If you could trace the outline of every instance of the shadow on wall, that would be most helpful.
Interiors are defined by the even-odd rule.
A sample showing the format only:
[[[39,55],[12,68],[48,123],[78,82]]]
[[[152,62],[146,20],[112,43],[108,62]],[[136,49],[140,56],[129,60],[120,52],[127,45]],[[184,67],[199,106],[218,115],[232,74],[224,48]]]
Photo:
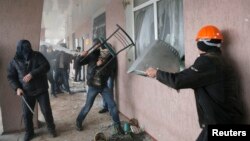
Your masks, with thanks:
[[[1,105],[2,95],[0,92],[0,136],[3,132],[3,127],[2,118]],[[0,45],[0,52],[3,52],[3,48],[1,44]],[[2,62],[0,61],[0,68],[4,67],[2,66]],[[0,58],[0,60],[4,60],[1,58]]]
[[[0,108],[0,135],[2,135],[3,131],[2,116],[1,109],[1,105]]]
[[[244,100],[245,95],[244,97],[243,84],[242,79],[244,76],[244,75],[240,73],[240,67],[237,63],[234,56],[233,55],[235,54],[230,53],[230,51],[233,46],[232,46],[230,41],[232,41],[231,35],[233,34],[230,30],[230,32],[226,30],[222,30],[222,33],[224,37],[224,40],[222,45],[222,49],[223,55],[226,59],[227,63],[231,66],[232,66],[234,72],[238,81],[238,89],[239,99],[241,100],[244,117],[243,118],[243,122],[244,124],[248,123],[247,111],[247,107],[246,100]]]

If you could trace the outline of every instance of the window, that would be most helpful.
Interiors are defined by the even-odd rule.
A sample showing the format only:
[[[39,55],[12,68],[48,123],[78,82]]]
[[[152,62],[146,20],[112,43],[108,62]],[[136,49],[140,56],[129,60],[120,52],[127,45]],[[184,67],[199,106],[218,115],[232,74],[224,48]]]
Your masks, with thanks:
[[[134,5],[133,9],[134,15],[134,34],[136,45],[136,57],[140,56],[143,51],[152,41],[157,40],[162,40],[168,43],[174,47],[178,51],[180,58],[184,58],[184,54],[183,21],[183,8],[182,4],[183,0],[134,0]]]
[[[134,0],[134,5],[135,7],[140,5],[150,0]]]
[[[149,6],[143,8],[139,10],[135,11],[134,16],[135,14],[135,31],[136,49],[136,56],[138,56],[142,53],[144,48],[150,44],[155,39],[154,32],[154,24],[153,5],[149,5]]]
[[[106,16],[104,12],[103,14],[102,14],[95,18],[93,22],[94,22],[93,25],[93,39],[99,37],[107,38],[106,37]]]

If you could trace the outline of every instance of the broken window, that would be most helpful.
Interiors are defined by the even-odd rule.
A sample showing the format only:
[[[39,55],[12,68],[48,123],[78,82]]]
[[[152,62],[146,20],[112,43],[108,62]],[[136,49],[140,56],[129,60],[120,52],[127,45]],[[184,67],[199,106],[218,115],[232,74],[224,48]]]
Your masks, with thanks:
[[[156,40],[160,40],[168,44],[172,47],[178,52],[178,56],[180,59],[180,68],[183,68],[184,60],[184,41],[183,34],[184,36],[183,23],[183,0],[134,0],[134,6],[133,10],[134,14],[134,34],[136,46],[136,51],[135,56],[136,58],[140,57],[145,50],[150,46],[150,44]]]
[[[182,57],[184,56],[184,52],[183,25],[183,21],[182,0],[162,0],[157,3],[158,10],[157,8],[158,30],[158,39],[162,40],[174,47],[178,52],[181,58]]]
[[[154,32],[154,24],[153,5],[150,5],[137,11],[135,11],[135,31],[136,49],[136,56],[140,56],[140,55],[147,46],[155,39]]]

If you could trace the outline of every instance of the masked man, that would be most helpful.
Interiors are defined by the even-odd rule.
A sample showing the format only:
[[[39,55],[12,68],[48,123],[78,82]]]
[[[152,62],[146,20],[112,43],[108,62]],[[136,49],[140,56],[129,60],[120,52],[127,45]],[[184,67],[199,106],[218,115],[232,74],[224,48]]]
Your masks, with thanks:
[[[8,68],[8,74],[7,78],[11,86],[18,96],[23,97],[25,100],[22,101],[22,105],[25,128],[26,134],[25,132],[24,141],[29,141],[34,137],[33,118],[33,114],[30,110],[34,110],[35,105],[37,100],[39,104],[42,112],[46,121],[49,132],[52,137],[56,137],[55,126],[49,99],[48,88],[48,84],[47,73],[50,69],[50,65],[44,56],[39,52],[32,50],[30,42],[27,40],[20,40],[17,45],[17,48],[15,56],[11,61]]]

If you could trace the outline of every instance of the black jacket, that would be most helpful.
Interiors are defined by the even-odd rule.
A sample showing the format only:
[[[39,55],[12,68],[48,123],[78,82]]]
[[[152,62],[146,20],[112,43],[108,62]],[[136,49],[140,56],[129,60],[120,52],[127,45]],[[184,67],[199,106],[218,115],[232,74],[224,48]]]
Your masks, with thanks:
[[[196,102],[199,119],[200,125],[215,124],[227,124],[240,123],[242,116],[242,106],[238,94],[238,85],[235,77],[231,67],[227,65],[222,57],[220,52],[214,52],[203,54],[197,58],[195,62],[190,68],[186,69],[181,72],[177,73],[170,73],[161,71],[157,71],[157,79],[161,82],[175,89],[190,88],[194,89],[195,93]]]
[[[84,59],[82,58],[84,57],[79,58],[80,60],[78,61],[80,65],[84,65],[88,64],[87,71],[87,84],[90,86],[98,88],[105,88],[103,87],[107,86],[107,81],[110,75],[111,75],[112,63],[110,63],[101,71],[99,71],[103,66],[97,66],[96,64],[100,55],[100,51],[101,50],[97,49],[96,50],[92,52]],[[108,62],[111,58],[112,57],[108,57],[106,62]],[[100,72],[98,73],[97,73],[98,71]],[[97,81],[99,82],[96,82]]]
[[[59,51],[56,55],[55,67],[56,69],[59,68],[60,60],[61,55],[63,57],[63,61],[64,69],[68,70],[70,65],[70,63],[72,60],[72,55],[69,54],[62,51]]]
[[[48,62],[44,56],[39,52],[34,51],[31,58],[29,63],[26,63],[16,57],[9,63],[8,72],[7,78],[12,88],[16,91],[17,88],[20,88],[24,90],[24,93],[29,95],[30,96],[35,96],[47,91],[48,89],[48,83],[46,73],[50,70],[50,66]],[[30,72],[32,76],[32,78],[29,83],[24,83],[23,81],[23,77]]]

